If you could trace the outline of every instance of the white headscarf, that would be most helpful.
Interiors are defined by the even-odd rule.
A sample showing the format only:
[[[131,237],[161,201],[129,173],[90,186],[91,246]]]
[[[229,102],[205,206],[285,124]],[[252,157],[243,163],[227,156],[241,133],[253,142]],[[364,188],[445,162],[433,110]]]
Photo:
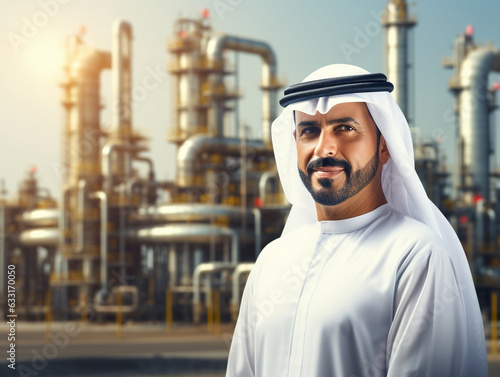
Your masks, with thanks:
[[[272,125],[272,139],[279,176],[286,196],[292,207],[283,232],[284,235],[303,225],[317,222],[315,205],[311,196],[301,181],[297,167],[297,154],[293,131],[295,126],[293,112],[297,110],[312,115],[318,112],[325,114],[334,106],[341,103],[356,102],[365,102],[374,120],[385,139],[391,157],[382,169],[382,188],[388,203],[398,211],[427,225],[443,241],[443,245],[449,254],[455,268],[460,286],[465,299],[464,306],[470,324],[468,331],[470,340],[475,339],[480,344],[480,334],[484,345],[484,333],[475,289],[464,251],[456,234],[448,221],[439,210],[428,198],[414,167],[413,146],[409,126],[403,114],[389,92],[372,92],[330,96],[293,103],[287,106]],[[305,78],[302,82],[338,77],[365,74],[370,73],[356,66],[341,64],[335,64],[320,68]]]

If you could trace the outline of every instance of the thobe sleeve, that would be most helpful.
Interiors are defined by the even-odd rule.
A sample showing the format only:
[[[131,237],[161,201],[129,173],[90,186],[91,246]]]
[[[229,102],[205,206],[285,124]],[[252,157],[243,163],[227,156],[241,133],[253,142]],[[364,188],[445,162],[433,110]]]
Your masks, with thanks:
[[[226,374],[226,377],[255,377],[254,358],[254,333],[255,325],[252,321],[252,316],[251,305],[253,294],[253,278],[254,272],[252,271],[249,276],[246,283],[243,294],[239,313],[231,343]]]
[[[422,377],[455,377],[466,376],[466,360],[468,356],[467,327],[462,293],[451,261],[447,253],[441,249],[429,245],[428,250],[424,250],[404,266],[398,274],[393,309],[393,319],[388,337],[386,355],[387,377],[396,377],[415,376]]]

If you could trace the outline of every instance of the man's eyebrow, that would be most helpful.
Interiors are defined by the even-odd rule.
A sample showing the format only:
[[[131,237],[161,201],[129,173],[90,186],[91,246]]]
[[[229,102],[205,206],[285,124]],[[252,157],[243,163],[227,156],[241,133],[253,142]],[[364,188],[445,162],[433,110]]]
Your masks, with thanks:
[[[301,121],[298,125],[297,123],[297,127],[301,127],[314,126],[318,126],[318,122],[316,121]]]
[[[350,122],[355,124],[359,126],[360,125],[358,121],[355,119],[351,117],[343,117],[345,118],[332,119],[327,121],[327,124],[330,125],[342,123],[346,123]]]
[[[327,124],[330,125],[350,122],[355,124],[359,126],[360,125],[358,121],[354,118],[350,117],[343,117],[345,118],[332,119],[327,121]],[[319,122],[312,120],[309,121],[305,120],[306,121],[302,121],[297,124],[297,128],[302,127],[314,126],[318,126]]]

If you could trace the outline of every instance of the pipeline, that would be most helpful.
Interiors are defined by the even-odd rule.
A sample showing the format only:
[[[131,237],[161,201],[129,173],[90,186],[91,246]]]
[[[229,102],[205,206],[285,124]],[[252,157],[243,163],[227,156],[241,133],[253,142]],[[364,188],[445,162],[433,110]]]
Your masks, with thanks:
[[[59,244],[60,234],[60,230],[57,228],[34,228],[20,232],[18,241],[21,245],[28,246],[56,246]]]
[[[200,318],[199,318],[201,311],[201,276],[204,274],[213,274],[222,271],[232,271],[236,267],[236,263],[230,262],[212,262],[210,263],[203,263],[198,265],[195,270],[193,276],[193,316],[195,322],[199,322]],[[209,297],[212,289],[211,284],[207,288],[207,297]]]
[[[59,221],[59,210],[50,208],[51,209],[37,209],[23,212],[20,220],[24,225],[32,227],[53,227],[58,225]]]
[[[223,61],[223,52],[225,49],[250,53],[259,55],[263,59],[262,74],[262,83],[261,88],[263,92],[262,116],[263,120],[263,141],[265,146],[271,147],[271,126],[272,122],[276,117],[276,100],[277,90],[281,87],[278,83],[276,75],[277,71],[277,66],[276,57],[270,45],[265,42],[221,34],[212,37],[208,43],[207,48],[207,58],[214,66]],[[209,130],[219,137],[223,135],[222,131],[224,110],[224,100],[215,100],[213,114],[209,122]],[[223,85],[224,75],[222,71],[214,74],[212,81],[213,88],[216,90]]]
[[[83,252],[84,246],[85,220],[84,222],[85,216],[85,209],[86,189],[87,183],[85,179],[80,179],[78,183],[78,202],[77,217],[79,226],[78,227],[77,243],[76,252]]]
[[[113,25],[113,49],[112,53],[113,95],[114,102],[113,111],[113,125],[112,138],[121,139],[128,139],[131,135],[131,121],[132,117],[131,96],[131,61],[132,49],[131,45],[132,35],[132,27],[128,22],[121,20],[116,20]]]
[[[137,156],[132,158],[134,159],[132,160],[144,162],[148,164],[149,169],[148,174],[148,178],[150,181],[154,181],[155,179],[154,166],[153,161],[149,158],[141,156]]]
[[[107,142],[102,149],[102,171],[105,181],[104,187],[104,191],[109,194],[111,190],[113,181],[112,178],[113,173],[112,166],[111,158],[114,151],[123,152],[134,152],[139,153],[148,149],[145,147],[130,145],[126,145],[120,142]]]
[[[261,211],[259,208],[253,208],[252,212],[254,216],[255,240],[255,258],[257,258],[260,253],[261,249],[261,220],[262,216]]]
[[[267,202],[266,198],[267,194],[267,185],[270,180],[273,179],[279,180],[277,171],[270,171],[262,174],[260,179],[259,182],[259,196],[263,204],[266,204]]]
[[[232,279],[232,287],[231,310],[231,315],[233,320],[236,320],[238,315],[240,305],[241,295],[240,281],[241,277],[244,273],[250,273],[255,264],[256,263],[239,263],[233,272]]]
[[[196,162],[200,162],[200,156],[204,153],[217,153],[226,156],[239,156],[241,153],[241,140],[237,138],[214,138],[210,136],[201,134],[190,137],[187,141],[182,144],[178,151],[177,162],[177,184],[182,187],[190,187],[195,185],[195,176],[200,173],[201,167],[196,167]],[[261,140],[246,140],[247,148],[253,149],[256,154],[264,154],[272,156],[272,150],[266,147]]]
[[[129,239],[140,242],[160,243],[165,242],[180,242],[184,243],[187,239],[191,243],[206,243],[210,242],[215,238],[231,238],[231,255],[232,261],[236,263],[239,259],[238,252],[238,246],[239,238],[237,233],[231,229],[219,226],[204,224],[173,224],[164,226],[145,228],[129,231],[127,233]]]
[[[112,289],[111,294],[111,301],[117,301],[114,299],[118,293],[122,294],[125,293],[130,293],[132,298],[132,303],[129,305],[109,305],[101,304],[102,301],[104,301],[104,297],[107,293],[106,289],[101,290],[97,292],[94,301],[94,308],[96,312],[101,313],[130,313],[137,309],[139,305],[138,290],[137,286],[117,286]]]
[[[183,222],[208,221],[219,216],[227,216],[231,220],[239,220],[241,217],[241,210],[233,206],[226,205],[208,204],[193,203],[191,204],[171,204],[160,206],[152,206],[139,208],[137,212],[131,215],[131,221],[144,221],[148,222],[152,221],[161,222]]]
[[[100,254],[101,262],[100,267],[101,289],[105,289],[107,285],[107,238],[108,238],[107,234],[108,214],[107,215],[108,202],[106,193],[103,191],[92,193],[91,197],[100,200],[101,225],[100,234]]]

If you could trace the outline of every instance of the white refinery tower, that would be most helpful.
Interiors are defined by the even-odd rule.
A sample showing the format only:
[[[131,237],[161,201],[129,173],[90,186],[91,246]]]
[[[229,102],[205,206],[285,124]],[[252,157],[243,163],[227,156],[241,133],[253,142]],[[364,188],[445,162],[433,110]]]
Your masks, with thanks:
[[[392,93],[397,103],[400,107],[406,118],[409,119],[408,80],[409,59],[408,58],[408,30],[416,24],[415,18],[408,16],[406,0],[389,0],[386,10],[381,20],[382,24],[386,29],[386,39],[384,55],[384,69],[387,74],[388,80],[394,84],[394,89]]]

